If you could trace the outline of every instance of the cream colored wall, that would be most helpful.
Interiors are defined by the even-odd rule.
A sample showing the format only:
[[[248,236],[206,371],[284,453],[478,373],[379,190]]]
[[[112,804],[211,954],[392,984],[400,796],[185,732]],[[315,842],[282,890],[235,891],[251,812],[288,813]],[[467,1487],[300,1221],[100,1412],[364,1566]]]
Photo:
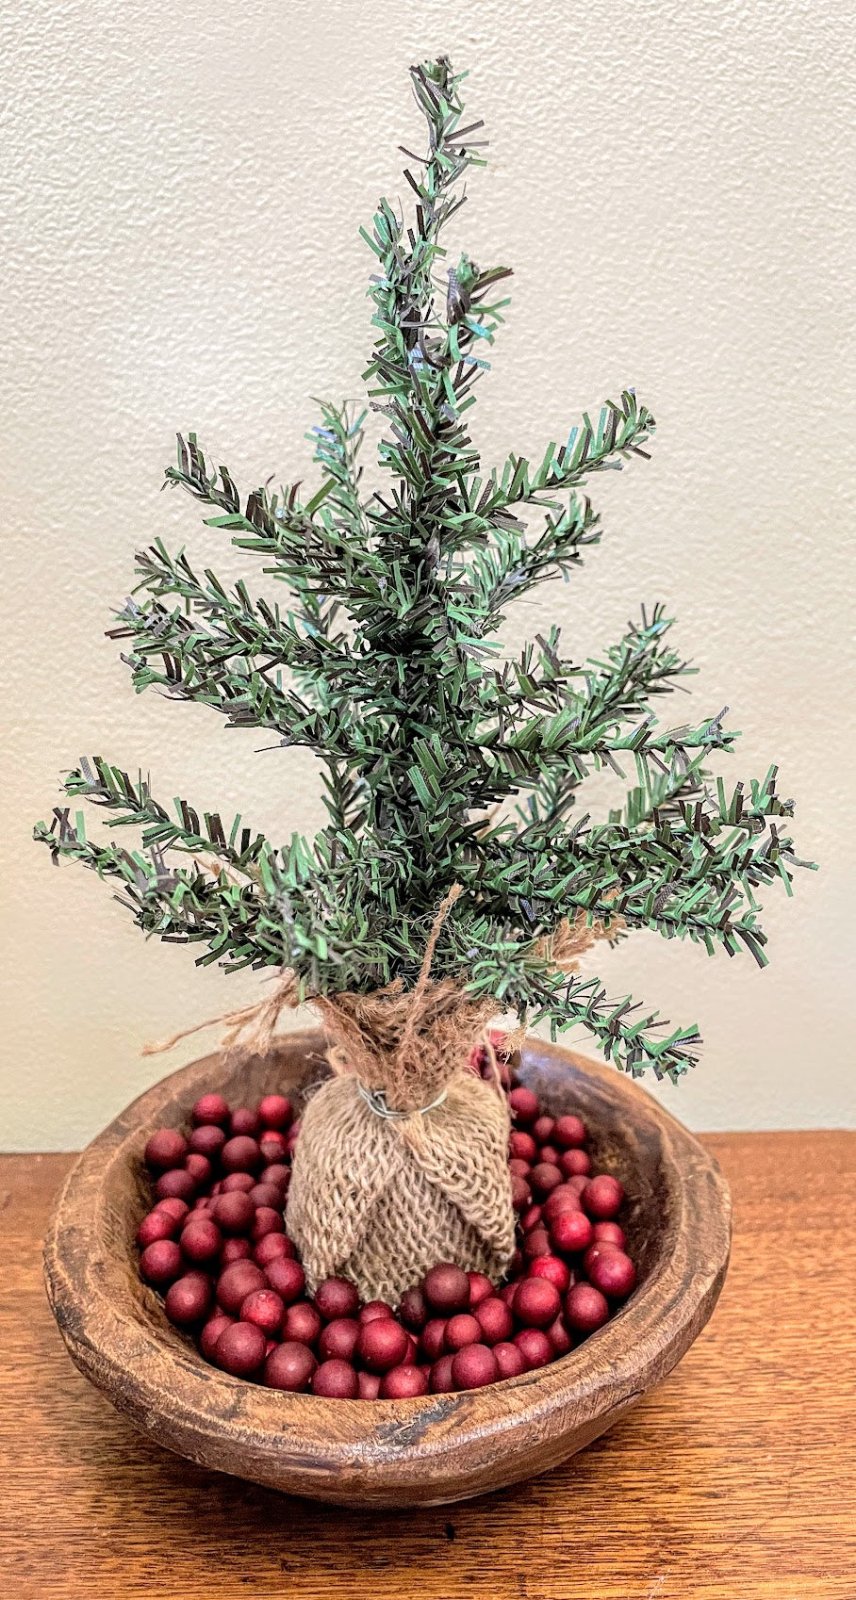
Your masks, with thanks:
[[[698,1020],[710,1043],[692,1081],[657,1092],[695,1127],[836,1125],[853,1120],[852,799],[854,389],[853,18],[849,0],[616,1],[482,0],[456,9],[432,0],[241,4],[38,0],[11,8],[6,32],[3,266],[4,776],[5,1023],[0,1146],[75,1147],[164,1069],[138,1056],[138,1043],[253,995],[257,980],[196,971],[188,951],[144,942],[97,880],[72,867],[54,873],[28,831],[57,799],[57,775],[83,751],[150,768],[160,793],[245,812],[275,834],[313,825],[319,809],[311,759],[281,751],[253,754],[266,739],[225,730],[215,714],[133,693],[104,629],[128,588],[134,548],[159,535],[234,571],[187,498],[158,493],[175,428],[193,428],[245,486],[272,471],[292,478],[308,468],[309,394],[354,395],[368,345],[367,252],[356,232],[381,192],[404,196],[396,145],[421,139],[405,75],[410,59],[444,49],[471,68],[470,107],[489,124],[493,165],[475,178],[461,236],[478,259],[515,265],[514,303],[481,404],[479,435],[487,457],[538,446],[606,395],[634,383],[661,423],[653,460],[594,488],[606,512],[606,542],[569,586],[537,591],[517,632],[560,620],[577,655],[613,638],[640,601],[663,598],[680,618],[679,643],[699,664],[695,706],[700,717],[728,704],[745,737],[731,772],[761,775],[777,757],[783,790],[799,796],[798,844],[825,869],[770,905],[773,965],[766,973],[640,934],[604,961],[603,976],[682,1021]]]

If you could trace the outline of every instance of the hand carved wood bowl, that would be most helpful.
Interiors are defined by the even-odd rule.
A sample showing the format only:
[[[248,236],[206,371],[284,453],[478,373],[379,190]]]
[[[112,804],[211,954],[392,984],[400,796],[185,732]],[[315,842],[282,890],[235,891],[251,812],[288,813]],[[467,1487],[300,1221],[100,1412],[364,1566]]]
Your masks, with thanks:
[[[726,1271],[730,1239],[730,1202],[716,1163],[690,1134],[642,1090],[614,1071],[534,1040],[522,1052],[519,1077],[534,1089],[552,1115],[574,1110],[588,1122],[594,1156],[623,1180],[630,1196],[624,1225],[639,1272],[639,1287],[610,1323],[551,1366],[477,1391],[401,1401],[336,1401],[272,1391],[217,1371],[165,1319],[161,1302],[139,1279],[134,1233],[150,1201],[141,1152],[155,1126],[182,1124],[199,1094],[214,1088],[239,1104],[280,1088],[292,1093],[323,1072],[323,1038],[316,1031],[287,1035],[276,1056],[237,1068],[215,1054],[175,1072],[138,1099],[85,1150],[70,1174],[56,1207],[44,1250],[50,1303],[75,1364],[140,1430],[193,1462],[293,1494],[359,1507],[437,1505],[488,1492],[554,1467],[603,1433],[676,1365],[714,1310]]]

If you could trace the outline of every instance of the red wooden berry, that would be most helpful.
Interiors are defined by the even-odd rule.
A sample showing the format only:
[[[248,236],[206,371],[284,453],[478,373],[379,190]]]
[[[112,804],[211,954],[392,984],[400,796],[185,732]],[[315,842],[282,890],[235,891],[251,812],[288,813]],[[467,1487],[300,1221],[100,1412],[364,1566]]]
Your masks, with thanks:
[[[540,1115],[533,1124],[531,1130],[532,1136],[537,1143],[542,1145],[550,1141],[555,1127],[555,1119],[547,1115]]]
[[[419,1342],[421,1351],[429,1361],[436,1362],[444,1352],[445,1346],[445,1318],[433,1318],[428,1321],[422,1331]]]
[[[214,1353],[216,1363],[231,1376],[248,1377],[259,1369],[265,1357],[266,1339],[262,1330],[253,1324],[238,1321],[226,1328],[218,1339]]]
[[[523,1255],[528,1261],[551,1253],[551,1243],[549,1235],[544,1228],[539,1226],[525,1236],[523,1244]]]
[[[256,1209],[250,1232],[250,1238],[256,1244],[267,1235],[284,1233],[284,1220],[280,1210],[265,1206],[261,1206]]]
[[[588,1182],[582,1191],[581,1200],[584,1208],[592,1218],[599,1220],[611,1220],[617,1213],[624,1199],[624,1190],[622,1184],[615,1178],[607,1174],[601,1174]]]
[[[138,1246],[142,1249],[157,1241],[173,1238],[179,1229],[179,1221],[162,1209],[155,1209],[147,1214],[142,1220],[137,1230],[136,1239]]]
[[[537,1159],[537,1145],[531,1134],[523,1130],[516,1129],[511,1132],[509,1139],[509,1154],[512,1159],[520,1159],[530,1164]]]
[[[252,1252],[249,1242],[244,1238],[227,1238],[223,1244],[220,1259],[223,1268],[237,1261],[250,1259]]]
[[[265,1267],[275,1260],[294,1257],[295,1252],[293,1243],[283,1233],[271,1233],[264,1236],[253,1248],[252,1255],[255,1262],[261,1267]]]
[[[175,1326],[186,1328],[202,1322],[210,1312],[213,1298],[210,1280],[203,1273],[193,1272],[176,1279],[168,1289],[165,1298],[165,1311],[168,1318]]]
[[[530,1185],[522,1176],[511,1174],[511,1193],[512,1203],[515,1209],[521,1210],[531,1203],[532,1195]]]
[[[626,1245],[626,1236],[623,1229],[616,1223],[608,1221],[594,1222],[593,1229],[593,1241],[600,1244],[609,1243],[616,1245],[619,1249],[624,1249]]]
[[[369,1370],[382,1373],[403,1362],[409,1347],[408,1336],[404,1328],[392,1318],[381,1318],[361,1325],[357,1351],[360,1360]]]
[[[567,1187],[573,1191],[579,1197],[589,1181],[588,1177],[584,1174],[580,1173],[570,1177],[567,1181]]]
[[[520,1220],[520,1227],[522,1232],[526,1234],[532,1231],[541,1224],[543,1213],[543,1207],[539,1204],[534,1204],[529,1206],[522,1214]]]
[[[264,1271],[268,1283],[281,1297],[287,1306],[299,1301],[305,1290],[305,1276],[303,1267],[298,1261],[287,1256],[277,1257],[265,1264]]]
[[[552,1188],[542,1200],[541,1205],[544,1218],[548,1221],[561,1210],[571,1209],[576,1210],[581,1209],[579,1198],[566,1179]]]
[[[526,1364],[523,1353],[514,1342],[503,1341],[493,1346],[493,1352],[497,1363],[499,1380],[520,1376],[526,1369]]]
[[[563,1183],[563,1176],[558,1166],[552,1163],[540,1162],[531,1168],[529,1176],[529,1181],[533,1190],[537,1195],[545,1196]]]
[[[544,1143],[540,1148],[539,1157],[540,1162],[553,1165],[559,1167],[561,1157],[561,1153],[558,1147],[548,1143]]]
[[[469,1307],[472,1312],[481,1302],[494,1294],[494,1287],[489,1277],[485,1273],[470,1271],[467,1275],[469,1283]]]
[[[518,1283],[518,1279],[514,1279],[499,1289],[498,1296],[506,1305],[511,1306],[517,1289]]]
[[[196,1182],[190,1173],[181,1168],[165,1171],[158,1179],[155,1185],[154,1192],[157,1199],[177,1198],[187,1202],[195,1198],[197,1190]]]
[[[209,1185],[213,1177],[213,1167],[211,1161],[204,1155],[192,1151],[186,1156],[184,1166],[199,1186]]]
[[[399,1305],[399,1317],[406,1327],[418,1333],[425,1325],[428,1318],[428,1308],[426,1299],[421,1289],[417,1286],[405,1291],[401,1298]]]
[[[176,1130],[164,1127],[151,1135],[145,1147],[144,1158],[149,1167],[156,1170],[163,1171],[180,1166],[186,1156],[188,1148],[186,1139]]]
[[[625,1299],[635,1288],[637,1277],[635,1266],[629,1256],[623,1251],[616,1249],[610,1249],[597,1257],[588,1272],[592,1284],[611,1299]]]
[[[197,1263],[211,1262],[219,1255],[223,1241],[220,1230],[212,1220],[203,1217],[188,1222],[181,1233],[179,1242],[183,1253],[188,1260]]]
[[[499,1373],[498,1365],[493,1352],[486,1344],[476,1343],[461,1350],[453,1357],[451,1371],[452,1379],[456,1388],[462,1390],[470,1390],[482,1387],[497,1380]]]
[[[256,1173],[262,1162],[261,1150],[256,1140],[248,1135],[239,1135],[229,1139],[224,1146],[221,1155],[222,1166],[227,1173],[243,1172]]]
[[[342,1360],[331,1359],[321,1363],[316,1369],[311,1380],[312,1393],[326,1398],[345,1399],[355,1399],[359,1397],[359,1386],[357,1374],[353,1366]]]
[[[550,1236],[557,1249],[571,1253],[580,1252],[588,1248],[593,1238],[592,1224],[584,1212],[569,1209],[560,1212],[550,1222]]]
[[[294,1340],[290,1340],[278,1345],[268,1356],[264,1364],[263,1380],[266,1386],[288,1392],[297,1393],[306,1391],[317,1365],[315,1356],[307,1345]]]
[[[258,1141],[262,1157],[266,1164],[275,1164],[282,1163],[288,1151],[287,1139],[281,1132],[274,1130],[263,1130]]]
[[[482,1041],[472,1046],[469,1053],[467,1063],[468,1070],[472,1071],[477,1076],[484,1076],[489,1069],[490,1064],[486,1048]]]
[[[262,1124],[269,1129],[281,1130],[289,1127],[293,1119],[293,1107],[291,1102],[287,1097],[276,1094],[271,1094],[264,1097],[259,1103],[258,1112]]]
[[[567,1264],[560,1258],[554,1255],[545,1255],[534,1260],[530,1265],[528,1275],[533,1278],[543,1278],[553,1284],[560,1294],[566,1292],[570,1285],[571,1279],[571,1273]]]
[[[256,1208],[248,1193],[236,1190],[221,1193],[214,1202],[213,1217],[218,1226],[226,1233],[232,1235],[246,1235],[252,1226],[256,1213]]]
[[[514,1336],[513,1342],[521,1353],[527,1371],[547,1365],[553,1358],[553,1348],[545,1331],[532,1327],[526,1327]]]
[[[150,1243],[143,1251],[140,1258],[140,1270],[143,1277],[148,1283],[156,1287],[163,1287],[178,1278],[182,1271],[183,1264],[181,1251],[177,1243],[171,1240],[165,1239]]]
[[[274,1185],[283,1192],[287,1189],[290,1182],[291,1174],[291,1168],[283,1163],[274,1163],[266,1166],[263,1173],[262,1180],[266,1185]]]
[[[283,1321],[282,1334],[284,1340],[296,1340],[313,1346],[318,1339],[322,1326],[322,1319],[313,1305],[307,1301],[298,1301],[287,1306]]]
[[[573,1341],[561,1314],[546,1331],[555,1357],[559,1357],[569,1353],[573,1346]]]
[[[271,1289],[265,1288],[253,1291],[243,1300],[239,1312],[240,1320],[250,1322],[261,1328],[268,1337],[278,1333],[282,1325],[285,1310],[285,1306],[281,1297]]]
[[[278,1185],[263,1181],[256,1184],[247,1193],[255,1206],[273,1208],[281,1213],[282,1207],[282,1194]]]
[[[492,1296],[480,1303],[475,1310],[474,1317],[480,1330],[479,1341],[492,1346],[499,1342],[510,1339],[513,1329],[513,1317],[509,1306],[499,1296]]]
[[[519,1248],[515,1248],[512,1257],[509,1269],[509,1274],[511,1278],[517,1278],[523,1276],[526,1259]]]
[[[243,1301],[250,1293],[267,1287],[265,1275],[255,1264],[248,1260],[239,1260],[225,1268],[217,1281],[216,1294],[218,1303],[226,1312],[237,1313]]]
[[[583,1254],[583,1268],[587,1276],[591,1277],[591,1270],[594,1264],[602,1255],[615,1252],[620,1248],[610,1241],[594,1241]]]
[[[188,1203],[180,1198],[173,1196],[159,1200],[153,1210],[160,1212],[164,1212],[178,1223],[183,1222],[189,1211]]]
[[[419,1397],[427,1393],[429,1386],[429,1376],[426,1370],[413,1364],[401,1364],[386,1373],[382,1379],[379,1398],[384,1399],[407,1399]]]
[[[436,1311],[448,1314],[468,1309],[469,1303],[469,1282],[466,1273],[460,1268],[450,1263],[442,1263],[431,1268],[424,1278],[422,1285],[423,1291],[430,1307]]]
[[[377,1400],[380,1395],[381,1379],[379,1375],[363,1371],[359,1371],[357,1375],[358,1385],[358,1398],[364,1400]]]
[[[250,1193],[257,1183],[253,1175],[247,1172],[239,1172],[230,1174],[222,1180],[221,1192],[225,1194],[235,1192]]]
[[[210,1093],[201,1097],[193,1106],[191,1116],[195,1125],[210,1124],[224,1125],[228,1120],[231,1113],[227,1102],[220,1094]]]
[[[355,1317],[360,1305],[359,1293],[353,1283],[343,1277],[330,1277],[318,1284],[315,1295],[315,1304],[322,1317],[327,1320]]]
[[[555,1285],[545,1278],[527,1278],[520,1283],[513,1301],[513,1314],[517,1321],[527,1327],[546,1329],[554,1320],[561,1310],[561,1296]]]
[[[205,1124],[195,1128],[189,1136],[189,1147],[191,1152],[200,1154],[211,1160],[217,1158],[225,1143],[226,1137],[224,1130],[220,1127],[213,1124]]]
[[[359,1309],[358,1318],[361,1324],[384,1318],[394,1318],[393,1308],[386,1302],[381,1300],[369,1301]]]
[[[582,1334],[592,1333],[605,1324],[609,1316],[609,1308],[606,1298],[597,1288],[585,1283],[577,1283],[569,1290],[564,1302],[565,1319],[569,1328]]]
[[[231,1115],[229,1126],[231,1136],[255,1136],[260,1130],[261,1122],[257,1111],[247,1107],[238,1107]]]
[[[199,1343],[201,1352],[207,1361],[213,1361],[216,1344],[221,1334],[227,1326],[231,1325],[234,1319],[222,1312],[217,1312],[206,1322],[199,1335]]]
[[[591,1160],[586,1151],[576,1148],[571,1148],[563,1151],[559,1161],[560,1168],[567,1177],[588,1175],[591,1169]]]
[[[360,1324],[355,1317],[342,1316],[334,1318],[322,1329],[318,1343],[319,1354],[322,1360],[338,1358],[352,1363],[360,1333]]]
[[[510,1109],[516,1123],[521,1126],[527,1126],[535,1121],[539,1113],[540,1108],[536,1095],[527,1088],[520,1086],[513,1089],[508,1097]]]
[[[512,1177],[518,1176],[528,1180],[531,1163],[523,1158],[513,1157],[508,1161],[508,1168],[509,1172]]]
[[[474,1315],[467,1313],[459,1313],[452,1316],[445,1325],[445,1347],[447,1352],[455,1353],[469,1345],[482,1342],[482,1330],[479,1322]]]
[[[454,1357],[450,1355],[444,1355],[437,1359],[430,1368],[429,1385],[432,1393],[445,1393],[454,1392],[455,1386],[452,1374],[452,1368]]]
[[[553,1129],[552,1136],[554,1142],[565,1149],[582,1146],[586,1138],[586,1129],[584,1124],[578,1116],[572,1115],[563,1115],[557,1119]]]

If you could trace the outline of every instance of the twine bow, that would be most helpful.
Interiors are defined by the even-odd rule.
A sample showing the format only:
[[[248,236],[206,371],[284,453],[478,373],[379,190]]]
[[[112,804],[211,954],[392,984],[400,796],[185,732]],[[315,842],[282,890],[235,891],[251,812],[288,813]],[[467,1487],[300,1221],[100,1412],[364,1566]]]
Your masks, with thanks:
[[[167,1052],[185,1039],[212,1026],[223,1026],[221,1047],[227,1054],[264,1055],[270,1051],[282,1012],[299,1004],[301,997],[299,980],[291,968],[282,968],[270,994],[239,1009],[225,1012],[182,1029],[166,1039],[143,1045],[142,1055],[149,1056]],[[442,902],[432,925],[415,987],[409,999],[409,1011],[401,1036],[400,1051],[403,1056],[413,1045],[424,995],[430,979],[430,969],[439,936],[448,913],[462,892],[462,885],[454,884]],[[342,1070],[340,1064],[331,1059],[334,1070]]]
[[[235,1053],[264,1055],[270,1051],[277,1025],[283,1010],[292,1008],[300,1002],[299,982],[291,968],[283,968],[278,975],[271,993],[263,998],[239,1009],[223,1013],[180,1030],[169,1038],[142,1046],[142,1055],[149,1056],[169,1051],[184,1039],[213,1026],[224,1026],[220,1047],[227,1053]]]

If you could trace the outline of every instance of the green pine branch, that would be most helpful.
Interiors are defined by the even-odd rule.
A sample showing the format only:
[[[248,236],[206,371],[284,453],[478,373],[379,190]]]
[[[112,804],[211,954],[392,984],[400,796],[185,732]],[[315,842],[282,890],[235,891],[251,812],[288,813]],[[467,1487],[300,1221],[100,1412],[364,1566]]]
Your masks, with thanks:
[[[606,401],[594,423],[586,414],[582,423],[573,427],[564,446],[548,443],[539,465],[534,469],[525,457],[510,455],[501,469],[494,469],[481,493],[479,509],[484,516],[514,505],[538,502],[542,496],[577,488],[594,472],[620,469],[625,462],[635,456],[648,459],[644,446],[652,437],[656,424],[647,408],[638,404],[634,391],[625,390],[619,403]]]
[[[93,757],[65,776],[65,795],[92,803],[108,829],[137,829],[139,848],[87,839],[83,818],[62,806],[34,831],[54,859],[74,859],[110,882],[144,933],[199,946],[199,959],[228,969],[289,965],[307,996],[415,982],[437,905],[454,883],[463,889],[438,941],[432,970],[555,1032],[581,1024],[619,1067],[678,1078],[697,1058],[698,1030],[672,1026],[628,999],[610,999],[599,977],[551,968],[543,940],[580,913],[614,935],[639,928],[767,961],[759,897],[777,883],[789,894],[800,861],[788,829],[794,805],[777,794],[776,774],[726,787],[709,765],[739,737],[717,717],[661,721],[657,705],[694,671],[671,645],[671,622],[660,606],[642,613],[602,655],[579,664],[563,654],[557,629],[545,630],[508,660],[496,634],[513,603],[545,582],[573,575],[602,534],[598,515],[580,489],[593,475],[647,454],[655,421],[630,388],[532,460],[513,452],[499,466],[483,465],[471,434],[472,414],[506,308],[507,267],[482,267],[461,251],[447,257],[447,228],[464,203],[469,172],[485,164],[481,124],[464,113],[461,75],[442,57],[412,69],[412,86],[427,131],[424,148],[407,152],[411,214],[382,199],[364,236],[374,257],[366,406],[322,402],[310,439],[316,481],[305,496],[297,483],[241,493],[226,466],[212,467],[192,433],[178,439],[177,459],[165,478],[194,496],[210,526],[262,565],[288,598],[272,602],[157,541],[137,557],[137,584],[111,634],[124,642],[134,687],[214,707],[233,725],[267,729],[279,745],[304,744],[320,758],[327,823],[311,840],[295,834],[283,845],[177,798],[170,809],[153,798],[148,779]],[[624,802],[600,821],[579,804],[586,777],[603,767],[632,774]],[[363,453],[367,408],[382,417],[378,485],[364,482]]]
[[[109,765],[102,757],[82,758],[78,767],[67,774],[63,786],[69,798],[84,799],[113,815],[104,819],[109,828],[132,826],[141,828],[143,850],[157,849],[164,856],[167,850],[174,849],[197,856],[205,854],[221,861],[239,873],[251,875],[260,856],[268,847],[264,835],[254,832],[245,825],[240,813],[233,818],[227,830],[218,812],[205,812],[201,816],[185,799],[178,798],[173,801],[174,816],[152,796],[149,779],[140,773],[135,781],[123,770]]]

